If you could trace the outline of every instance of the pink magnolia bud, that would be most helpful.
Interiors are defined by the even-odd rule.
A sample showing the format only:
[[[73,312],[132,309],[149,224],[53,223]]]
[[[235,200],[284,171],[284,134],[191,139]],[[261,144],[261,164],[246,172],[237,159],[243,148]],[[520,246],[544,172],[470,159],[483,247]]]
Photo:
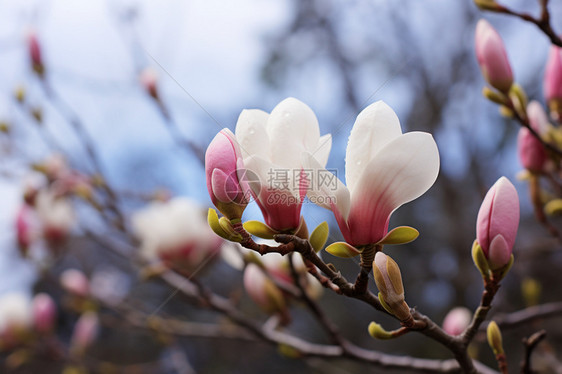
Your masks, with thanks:
[[[249,264],[244,271],[243,283],[247,293],[255,303],[267,313],[283,313],[286,309],[286,303],[282,292],[264,273],[256,264]]]
[[[67,269],[61,274],[60,279],[61,286],[68,292],[74,295],[81,297],[88,297],[90,293],[90,288],[89,281],[85,274],[81,271],[76,269]]]
[[[501,177],[490,189],[486,195],[478,212],[476,229],[477,233],[477,240],[481,247],[488,261],[489,265],[492,270],[497,270],[502,268],[510,262],[513,246],[516,238],[519,222],[520,215],[518,194],[515,188],[507,178]]]
[[[40,293],[35,296],[32,303],[32,308],[33,318],[35,329],[38,333],[43,334],[50,333],[53,329],[56,321],[57,311],[56,305],[52,298],[48,294]]]
[[[560,120],[562,115],[562,50],[560,47],[552,45],[550,49],[549,55],[545,70],[544,81],[544,95],[550,109],[552,115],[556,120]]]
[[[32,218],[33,213],[31,209],[27,204],[23,204],[19,209],[17,214],[15,223],[17,240],[20,252],[25,257],[33,241]]]
[[[157,73],[153,68],[149,67],[142,70],[142,71],[139,77],[140,82],[146,91],[152,98],[157,99],[159,98],[157,87]]]
[[[205,156],[205,166],[207,186],[209,194],[213,203],[222,214],[230,219],[240,219],[248,202],[247,197],[239,179],[238,170],[242,168],[242,156],[240,148],[233,133],[227,129],[222,129],[215,137],[208,147]]]
[[[548,157],[546,150],[542,143],[526,128],[524,127],[520,129],[518,137],[518,153],[521,164],[527,169],[533,172],[540,172],[543,170]],[[527,114],[532,128],[540,135],[544,135],[548,130],[548,118],[541,105],[536,101],[531,101],[527,107]]]
[[[462,334],[465,329],[467,328],[471,321],[472,317],[472,313],[467,308],[463,307],[456,307],[449,311],[445,318],[443,322],[443,330],[449,334],[454,336]]]
[[[42,58],[40,45],[35,30],[30,30],[28,33],[27,39],[29,55],[32,65],[33,70],[39,75],[43,75],[44,71],[44,67]]]
[[[95,312],[89,311],[81,315],[74,327],[70,345],[72,351],[81,354],[94,342],[97,337],[99,326],[99,320],[98,316]]]
[[[477,23],[475,35],[475,44],[476,54],[483,76],[491,86],[504,93],[508,93],[513,83],[513,76],[511,68],[502,39],[495,29],[485,20],[483,18]]]

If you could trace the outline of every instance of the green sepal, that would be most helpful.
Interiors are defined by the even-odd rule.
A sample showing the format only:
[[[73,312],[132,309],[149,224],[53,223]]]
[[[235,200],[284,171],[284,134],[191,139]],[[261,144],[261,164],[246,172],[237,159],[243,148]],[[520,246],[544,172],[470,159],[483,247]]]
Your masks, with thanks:
[[[336,242],[325,248],[326,252],[327,252],[337,257],[346,258],[352,258],[362,253],[360,251],[346,242]]]
[[[228,236],[228,240],[236,242],[241,242],[243,238],[242,237],[242,236],[233,229],[231,221],[227,218],[222,216],[219,220],[219,224],[224,231]]]
[[[376,338],[374,339],[386,340],[394,338],[393,334],[387,331],[379,324],[375,322],[371,322],[368,327],[368,331],[371,337]]]
[[[405,244],[413,241],[419,236],[419,232],[414,228],[407,226],[401,226],[395,228],[389,232],[387,234],[384,238],[380,240],[377,244],[387,245],[398,244]]]
[[[482,275],[485,280],[489,279],[490,268],[489,267],[488,261],[484,253],[482,248],[479,244],[477,240],[474,240],[472,248],[472,257],[475,265],[478,269]]]
[[[546,203],[544,207],[544,211],[547,215],[551,216],[558,215],[562,214],[562,199],[554,199]]]
[[[309,240],[310,244],[314,250],[317,254],[324,246],[328,238],[329,234],[329,227],[327,222],[323,222],[316,227],[310,236]]]
[[[496,12],[502,11],[500,5],[493,0],[474,0],[475,5],[480,9],[482,10],[486,10]]]
[[[508,103],[508,97],[504,94],[500,92],[496,91],[493,90],[486,86],[485,86],[482,91],[483,96],[489,100],[497,104],[503,105],[507,105]]]
[[[278,234],[278,232],[274,230],[265,224],[261,222],[256,220],[251,220],[253,221],[248,221],[243,224],[243,228],[251,234],[264,239],[274,239],[274,235]]]
[[[514,258],[513,254],[511,254],[510,261],[502,268],[497,271],[498,277],[499,280],[503,279],[507,274],[511,268],[514,262]]]
[[[394,315],[394,313],[392,309],[390,307],[386,302],[383,297],[382,293],[380,291],[378,294],[378,298],[381,304],[386,311],[391,314]]]
[[[221,237],[228,240],[229,236],[229,234],[225,232],[221,225],[220,224],[218,215],[215,209],[209,208],[208,213],[208,218],[207,216],[209,226],[210,226],[213,231],[216,234]]]
[[[528,99],[526,94],[522,86],[516,83],[513,83],[510,89],[509,94],[516,110],[520,113],[522,117],[526,117],[526,111]]]

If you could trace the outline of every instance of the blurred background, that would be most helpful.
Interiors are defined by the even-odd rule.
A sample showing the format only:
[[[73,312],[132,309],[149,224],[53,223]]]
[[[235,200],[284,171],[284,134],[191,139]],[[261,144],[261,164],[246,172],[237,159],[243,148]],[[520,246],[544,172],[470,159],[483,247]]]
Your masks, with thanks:
[[[348,134],[360,109],[382,99],[398,113],[404,131],[431,131],[441,153],[441,172],[435,185],[421,198],[401,208],[392,217],[390,226],[409,225],[421,231],[417,241],[387,251],[401,266],[407,302],[440,323],[450,308],[463,305],[474,311],[482,291],[481,278],[470,257],[478,208],[487,189],[503,174],[512,180],[520,193],[522,220],[514,253],[516,264],[495,300],[492,313],[517,311],[528,304],[521,292],[522,280],[533,277],[542,287],[540,302],[557,301],[562,261],[560,246],[534,218],[526,184],[515,179],[520,167],[516,153],[517,124],[500,116],[496,106],[481,96],[483,84],[473,49],[475,23],[484,16],[498,29],[505,42],[517,82],[523,86],[530,98],[542,102],[542,78],[550,41],[532,25],[504,16],[484,14],[469,1],[429,0],[382,1],[368,0],[334,1],[330,0],[148,1],[94,0],[86,2],[63,0],[0,1],[0,122],[10,124],[10,132],[0,135],[0,293],[48,291],[59,301],[63,292],[18,252],[13,223],[22,199],[22,184],[31,166],[54,152],[64,154],[72,168],[88,173],[96,172],[72,123],[76,116],[92,139],[108,184],[125,195],[148,196],[159,190],[196,199],[205,207],[210,206],[201,156],[214,135],[224,127],[233,130],[241,109],[258,108],[269,112],[281,100],[292,95],[310,106],[319,118],[321,134],[332,133],[333,145],[327,167],[344,179],[344,157]],[[172,373],[286,373],[351,373],[369,369],[368,365],[342,360],[290,359],[263,342],[191,337],[177,339],[110,321],[87,354],[94,361],[114,363],[99,372]],[[108,251],[77,228],[66,245],[69,250],[55,265],[54,274],[68,267],[80,268],[90,277],[100,272],[149,313],[200,322],[219,322],[222,317],[188,302],[161,281],[143,281],[134,265]],[[348,338],[365,347],[395,354],[431,358],[451,358],[447,350],[417,333],[390,341],[374,341],[365,330],[371,320],[396,328],[396,322],[361,303],[326,292],[319,302]],[[243,292],[241,273],[218,261],[201,279],[220,295],[239,295],[241,309],[260,320],[267,319]],[[510,365],[516,370],[524,349],[519,340],[542,327],[549,327],[548,344],[555,350],[562,346],[559,318],[504,333]],[[311,341],[327,342],[326,337],[303,307],[293,306],[294,321],[287,329]],[[330,242],[343,239],[330,212],[306,203],[302,211],[310,228],[326,220],[331,228]],[[41,48],[48,90],[30,67],[27,37],[33,29]],[[5,369],[1,372],[32,373],[59,373],[66,364],[37,358],[15,369]],[[323,254],[324,261],[332,262],[350,279],[357,273],[357,263]],[[60,312],[57,332],[68,341],[77,315]],[[492,354],[481,338],[473,348],[481,361],[495,367]],[[119,201],[124,212],[132,212],[147,203],[141,199],[125,197]],[[104,224],[86,207],[79,211],[80,219],[95,229]],[[153,71],[158,91],[157,101],[140,78]],[[560,3],[551,2],[553,28],[562,30]],[[538,13],[538,2],[510,1],[510,6]],[[254,204],[245,211],[245,219],[262,219]],[[25,106],[17,101],[15,91],[25,90]]]

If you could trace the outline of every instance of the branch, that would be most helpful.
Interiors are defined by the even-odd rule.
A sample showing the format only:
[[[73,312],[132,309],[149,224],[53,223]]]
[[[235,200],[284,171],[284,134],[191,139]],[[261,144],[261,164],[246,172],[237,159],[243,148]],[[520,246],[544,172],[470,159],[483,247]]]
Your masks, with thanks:
[[[531,363],[531,356],[533,351],[536,347],[546,336],[546,330],[541,330],[531,335],[529,338],[524,338],[523,342],[525,349],[525,354],[524,359],[521,366],[521,374],[533,374]]]
[[[527,13],[523,12],[518,12],[511,9],[503,5],[497,5],[493,12],[501,13],[514,16],[531,23],[537,26],[550,40],[552,44],[562,47],[562,40],[556,33],[553,29],[550,23],[550,14],[548,10],[548,0],[541,0],[541,17],[537,18]]]
[[[554,302],[530,307],[513,313],[505,314],[499,314],[494,316],[494,319],[498,325],[503,331],[511,328],[515,328],[521,325],[525,325],[531,322],[541,319],[562,316],[562,302]],[[487,327],[481,326],[479,331],[485,332]]]

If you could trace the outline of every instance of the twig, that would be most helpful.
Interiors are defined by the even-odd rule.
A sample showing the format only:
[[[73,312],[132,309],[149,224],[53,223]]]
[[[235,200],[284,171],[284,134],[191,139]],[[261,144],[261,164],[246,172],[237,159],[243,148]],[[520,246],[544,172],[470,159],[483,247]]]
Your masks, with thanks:
[[[528,338],[524,338],[523,342],[525,349],[525,354],[524,359],[521,365],[521,374],[533,374],[531,363],[531,356],[533,351],[540,342],[542,340],[546,337],[546,330],[541,330],[534,333]]]

